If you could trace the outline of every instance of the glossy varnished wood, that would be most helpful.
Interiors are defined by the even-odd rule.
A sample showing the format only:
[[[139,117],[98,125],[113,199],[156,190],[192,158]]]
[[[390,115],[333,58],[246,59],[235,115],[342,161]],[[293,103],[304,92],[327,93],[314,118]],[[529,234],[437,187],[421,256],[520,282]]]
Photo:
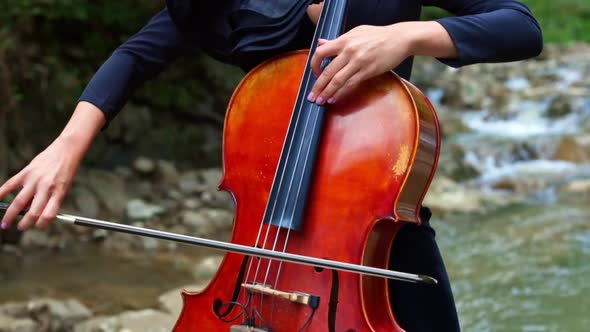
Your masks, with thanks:
[[[288,252],[352,263],[386,267],[392,240],[403,223],[397,219],[399,204],[404,206],[403,211],[416,211],[430,181],[436,161],[438,149],[424,142],[439,141],[435,117],[422,101],[416,102],[417,94],[394,74],[386,74],[366,82],[348,97],[329,107],[316,164],[311,192],[308,200],[302,231],[291,231],[287,246]],[[299,51],[262,64],[245,77],[232,97],[226,115],[223,152],[224,176],[219,188],[232,193],[236,206],[232,242],[252,246],[257,245],[271,249],[278,229],[271,225],[268,244],[256,241],[298,89],[308,52]],[[339,289],[335,331],[401,331],[389,307],[386,281],[373,278],[366,278],[350,273],[339,273]],[[215,300],[229,301],[244,257],[237,254],[227,254],[214,278],[203,291],[195,293],[183,292],[184,306],[175,327],[175,331],[229,331],[229,326],[241,322],[225,323],[218,319],[212,310]],[[269,261],[263,260],[256,280],[253,271],[249,280],[273,285],[280,291],[298,291],[321,296],[320,305],[306,331],[328,331],[328,306],[332,280],[332,271],[317,271],[312,267],[283,263],[277,277],[279,264],[273,261],[265,280]],[[254,306],[269,322],[275,332],[295,332],[303,325],[311,312],[310,308],[284,300],[255,297]],[[283,229],[278,236],[276,247],[283,249],[286,233]],[[423,169],[416,173],[411,169],[418,155]],[[435,130],[421,137],[420,129],[427,127]],[[407,187],[420,194],[400,195]],[[247,301],[243,290],[237,301]],[[419,221],[418,215],[412,215],[410,221]]]

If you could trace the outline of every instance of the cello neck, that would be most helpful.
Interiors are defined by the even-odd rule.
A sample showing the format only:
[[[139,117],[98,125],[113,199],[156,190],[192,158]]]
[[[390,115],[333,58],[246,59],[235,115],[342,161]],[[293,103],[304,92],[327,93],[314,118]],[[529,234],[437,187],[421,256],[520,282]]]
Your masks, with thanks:
[[[310,66],[311,56],[315,51],[319,39],[334,39],[338,37],[343,29],[348,0],[326,0],[319,18],[298,93],[272,186],[263,220],[264,224],[290,229],[298,230],[302,228],[304,210],[310,186],[316,156],[319,146],[324,117],[324,106],[307,101],[307,96],[316,82],[316,78]],[[331,59],[323,59],[322,68],[328,65]]]

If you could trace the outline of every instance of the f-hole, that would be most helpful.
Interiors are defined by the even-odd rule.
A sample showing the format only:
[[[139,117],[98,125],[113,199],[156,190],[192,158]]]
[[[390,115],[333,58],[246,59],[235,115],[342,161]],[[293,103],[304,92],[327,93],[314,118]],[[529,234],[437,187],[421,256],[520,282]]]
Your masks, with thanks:
[[[212,308],[214,312],[219,318],[223,318],[231,312],[235,306],[235,302],[236,302],[239,295],[247,266],[248,261],[251,256],[245,256],[241,265],[239,274],[235,282],[234,289],[231,300],[232,304],[228,305],[226,310],[220,312],[223,306],[224,302],[218,298],[213,301]]]

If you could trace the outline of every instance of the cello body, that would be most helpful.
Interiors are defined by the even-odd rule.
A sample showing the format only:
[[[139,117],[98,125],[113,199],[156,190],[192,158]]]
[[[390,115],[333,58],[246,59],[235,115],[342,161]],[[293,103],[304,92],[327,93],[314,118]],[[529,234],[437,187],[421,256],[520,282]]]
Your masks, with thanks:
[[[350,263],[387,268],[392,244],[399,229],[407,222],[420,223],[419,208],[435,171],[440,147],[439,125],[434,110],[426,98],[419,90],[393,73],[387,73],[364,82],[349,95],[327,109],[301,229],[287,232],[273,225],[261,225],[298,92],[298,86],[306,65],[307,51],[296,51],[264,62],[249,73],[234,92],[226,113],[223,141],[223,178],[219,187],[232,195],[236,207],[231,242],[293,253]],[[183,292],[183,307],[173,331],[271,331],[275,332],[320,331],[403,331],[396,321],[389,303],[388,282],[383,279],[289,263],[280,263],[228,252],[208,286],[200,292]],[[278,296],[253,293],[240,286],[247,282],[271,286],[278,292],[298,294],[312,294],[317,301],[315,308]],[[268,232],[271,241],[263,242],[259,234]]]

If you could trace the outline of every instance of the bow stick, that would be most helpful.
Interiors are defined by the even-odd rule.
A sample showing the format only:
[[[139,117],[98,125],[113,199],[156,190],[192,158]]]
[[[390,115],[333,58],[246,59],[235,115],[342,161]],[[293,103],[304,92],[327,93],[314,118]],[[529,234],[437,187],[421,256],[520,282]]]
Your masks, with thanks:
[[[119,232],[200,246],[231,252],[305,265],[362,274],[376,277],[380,277],[415,283],[423,283],[433,285],[439,283],[436,279],[429,276],[401,272],[366,266],[312,257],[275,251],[231,243],[184,235],[127,225],[65,214],[60,214],[56,216],[56,220],[70,224]],[[0,211],[8,209],[9,204],[0,202]],[[18,214],[22,216],[28,211],[23,210]]]

